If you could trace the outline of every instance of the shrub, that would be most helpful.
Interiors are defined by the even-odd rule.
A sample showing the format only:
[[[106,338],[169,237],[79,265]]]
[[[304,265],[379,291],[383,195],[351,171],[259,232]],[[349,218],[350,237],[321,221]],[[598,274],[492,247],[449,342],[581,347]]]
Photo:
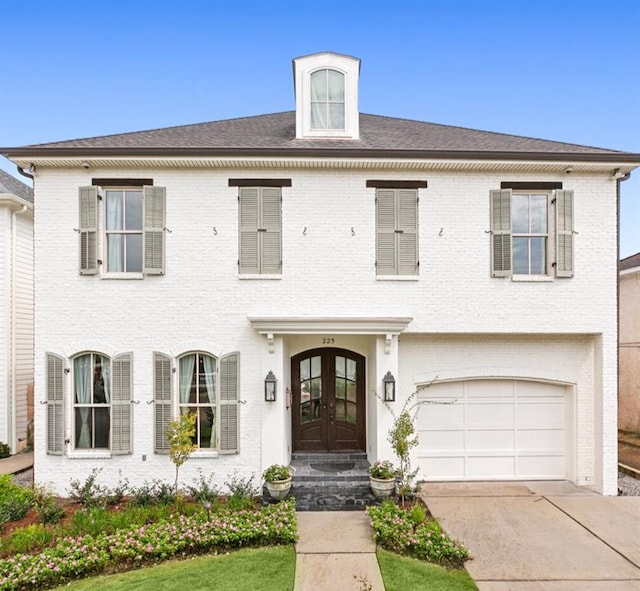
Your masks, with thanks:
[[[65,513],[64,509],[58,502],[50,490],[43,486],[39,486],[34,489],[34,496],[33,507],[36,511],[38,515],[40,523],[45,524],[51,524],[59,522]]]
[[[367,511],[374,529],[376,541],[384,548],[401,554],[405,554],[427,561],[449,566],[460,567],[468,557],[468,552],[466,548],[443,532],[436,520],[420,520],[417,512],[413,514],[408,510],[401,508],[391,501],[386,501],[380,505],[369,507]]]
[[[106,486],[100,485],[96,482],[101,470],[94,468],[91,473],[84,482],[77,480],[70,480],[69,496],[75,501],[81,504],[86,508],[101,507],[108,505],[109,490]]]
[[[20,486],[13,481],[11,475],[0,475],[0,524],[21,519],[26,515],[33,503],[33,492],[29,489]]]
[[[220,493],[219,489],[216,485],[212,483],[213,477],[213,473],[210,473],[208,479],[204,476],[201,469],[198,469],[198,477],[194,479],[194,484],[190,486],[187,486],[187,491],[192,498],[200,502],[207,502],[212,503],[216,501]]]
[[[142,486],[135,488],[130,488],[130,502],[133,506],[140,507],[159,505],[168,505],[175,502],[176,498],[174,494],[174,490],[172,486],[158,479],[154,479],[151,483],[145,482]]]
[[[11,449],[9,445],[3,442],[0,442],[0,459],[9,457],[11,454]]]
[[[230,494],[227,500],[227,505],[230,509],[238,511],[253,509],[255,503],[254,499],[258,494],[258,489],[253,483],[255,474],[248,478],[243,478],[235,471],[224,484],[228,489]]]
[[[17,591],[21,589],[41,589],[63,584],[70,580],[104,571],[106,567],[117,568],[136,567],[147,562],[156,562],[176,556],[255,545],[290,544],[296,540],[295,506],[292,500],[269,506],[259,511],[221,512],[209,518],[202,510],[193,516],[179,516],[156,523],[118,531],[114,534],[88,535],[61,539],[56,546],[33,555],[21,554],[0,561],[0,588],[4,591]]]

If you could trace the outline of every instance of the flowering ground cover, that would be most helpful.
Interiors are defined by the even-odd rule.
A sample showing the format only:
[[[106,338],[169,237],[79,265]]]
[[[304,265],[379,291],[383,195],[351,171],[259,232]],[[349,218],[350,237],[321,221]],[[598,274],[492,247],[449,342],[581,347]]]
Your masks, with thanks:
[[[44,589],[75,579],[103,572],[136,568],[142,565],[195,554],[250,546],[290,544],[296,540],[295,504],[291,501],[268,506],[259,510],[223,510],[213,513],[200,511],[192,515],[178,515],[156,522],[105,534],[68,537],[58,540],[55,545],[33,554],[19,554],[0,560],[0,591],[17,591],[29,589]]]
[[[377,506],[372,506],[367,509],[378,545],[390,551],[435,563],[460,568],[468,557],[468,551],[464,546],[443,532],[438,522],[431,518],[424,507],[419,503],[408,509],[403,508],[388,500]]]

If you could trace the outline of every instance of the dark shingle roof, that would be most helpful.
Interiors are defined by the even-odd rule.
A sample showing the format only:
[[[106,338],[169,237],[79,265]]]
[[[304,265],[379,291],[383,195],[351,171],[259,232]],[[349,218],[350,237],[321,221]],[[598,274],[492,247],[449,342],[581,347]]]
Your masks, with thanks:
[[[33,204],[33,190],[28,186],[2,170],[0,170],[0,194],[9,194],[17,196]]]
[[[151,153],[191,152],[196,153],[238,153],[298,155],[371,155],[382,153],[403,156],[455,153],[460,156],[482,153],[493,154],[582,155],[588,157],[602,156],[612,158],[626,153],[612,150],[437,124],[382,116],[360,114],[360,139],[352,141],[325,139],[295,139],[295,111],[286,112],[105,136],[95,137],[4,149],[11,156],[42,153],[53,154],[122,152]]]
[[[621,271],[634,268],[636,267],[640,267],[640,252],[633,255],[622,259],[619,263],[619,270]]]

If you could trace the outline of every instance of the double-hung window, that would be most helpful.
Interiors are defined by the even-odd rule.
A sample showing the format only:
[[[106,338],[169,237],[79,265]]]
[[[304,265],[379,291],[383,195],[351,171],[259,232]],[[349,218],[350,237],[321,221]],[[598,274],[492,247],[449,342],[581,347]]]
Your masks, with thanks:
[[[515,278],[530,278],[550,276],[569,277],[573,276],[573,191],[558,189],[544,191],[509,188],[491,191],[491,254],[492,276],[497,277],[511,276]]]
[[[418,275],[419,268],[418,247],[418,190],[414,188],[377,188],[376,193],[376,272],[377,276],[403,276]]]
[[[105,198],[106,269],[107,273],[142,273],[143,265],[142,257],[143,253],[143,203],[142,190],[112,189],[106,189]]]
[[[65,452],[65,444],[69,443],[71,452],[108,452],[112,454],[127,454],[132,452],[132,353],[127,353],[111,357],[93,352],[79,353],[69,360],[69,370],[64,370],[66,359],[53,353],[47,353],[46,358],[47,445],[47,452],[51,454],[61,454]],[[65,409],[70,407],[71,425],[65,425]]]
[[[239,354],[236,352],[217,358],[205,352],[198,351],[186,353],[176,358],[159,352],[154,354],[155,449],[156,453],[168,453],[169,446],[166,436],[166,429],[173,418],[181,414],[193,414],[196,418],[196,431],[192,442],[202,451],[216,451],[220,453],[236,453],[238,449],[239,423],[238,405],[239,391]]]
[[[110,184],[102,189],[95,185],[79,188],[80,275],[99,275],[106,277],[140,277],[153,274],[164,275],[164,258],[165,244],[164,240],[166,191],[163,187],[151,186],[127,186],[124,178],[120,185]]]

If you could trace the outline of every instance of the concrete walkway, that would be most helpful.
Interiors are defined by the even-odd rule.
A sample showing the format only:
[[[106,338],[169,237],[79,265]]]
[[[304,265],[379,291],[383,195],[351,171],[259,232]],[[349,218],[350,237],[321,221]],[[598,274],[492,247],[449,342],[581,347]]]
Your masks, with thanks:
[[[0,459],[0,474],[13,474],[21,472],[30,468],[33,466],[33,452],[21,453],[6,458]]]
[[[472,558],[465,566],[481,591],[640,591],[640,497],[603,497],[586,489],[576,487],[567,482],[545,482],[541,483],[493,483],[425,484],[420,495],[445,530],[468,547]]]
[[[297,516],[299,540],[296,545],[296,570],[294,591],[359,591],[366,588],[375,591],[385,591],[376,556],[376,545],[373,539],[373,532],[366,513],[358,511],[347,512],[298,512]]]

